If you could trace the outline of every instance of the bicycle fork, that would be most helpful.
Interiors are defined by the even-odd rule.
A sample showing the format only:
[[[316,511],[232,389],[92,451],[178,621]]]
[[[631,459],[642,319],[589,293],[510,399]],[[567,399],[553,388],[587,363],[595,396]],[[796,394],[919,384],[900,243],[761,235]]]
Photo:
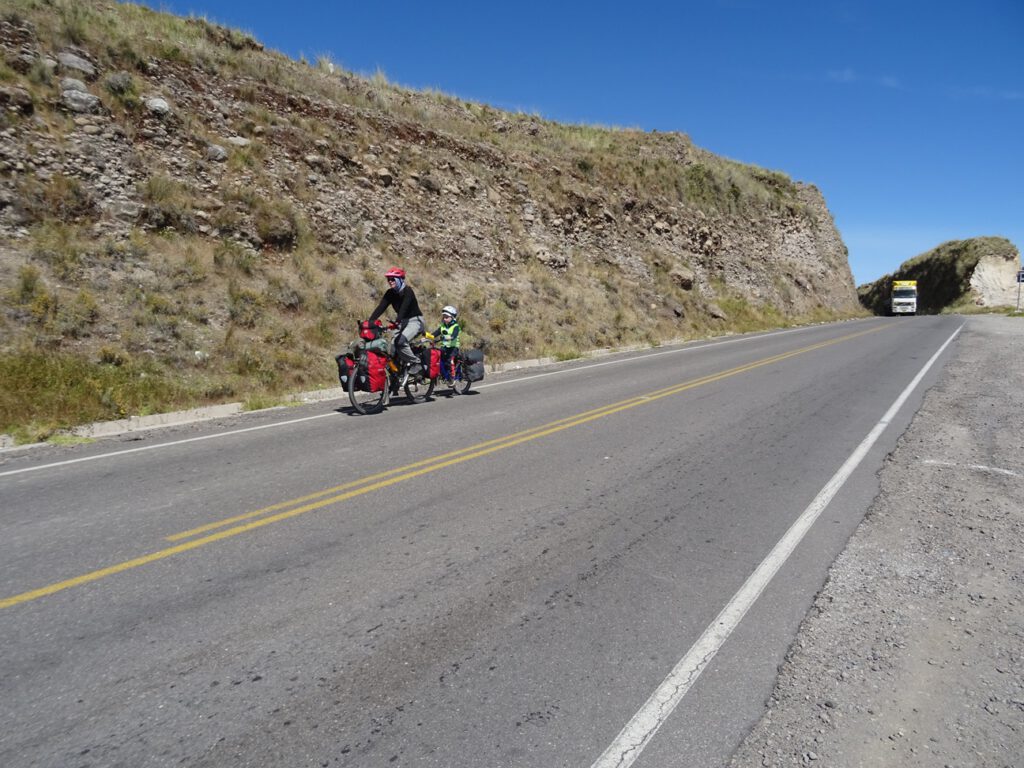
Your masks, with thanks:
[[[408,375],[408,370],[407,366],[399,367],[392,358],[389,358],[387,363],[389,375],[388,378],[388,397],[393,394],[397,394],[405,383],[406,378]]]

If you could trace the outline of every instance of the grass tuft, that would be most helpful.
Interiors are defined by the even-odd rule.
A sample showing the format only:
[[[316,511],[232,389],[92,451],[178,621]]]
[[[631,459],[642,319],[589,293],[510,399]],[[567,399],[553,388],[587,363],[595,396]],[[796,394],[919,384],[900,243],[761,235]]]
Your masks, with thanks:
[[[94,421],[116,419],[143,412],[155,403],[190,406],[195,395],[185,382],[167,374],[156,365],[127,362],[114,366],[86,361],[74,354],[33,349],[0,355],[0,379],[6,383],[0,390],[0,432],[10,433],[20,442],[33,442],[47,438],[59,430]]]

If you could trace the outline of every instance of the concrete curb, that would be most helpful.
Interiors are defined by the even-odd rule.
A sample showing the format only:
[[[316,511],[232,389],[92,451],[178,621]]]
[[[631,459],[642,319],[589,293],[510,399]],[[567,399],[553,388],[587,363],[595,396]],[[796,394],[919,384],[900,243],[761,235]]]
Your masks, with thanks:
[[[125,419],[84,425],[71,430],[72,435],[89,438],[103,437],[161,427],[191,423],[227,417],[246,412],[242,401],[148,416],[135,416]],[[285,396],[283,405],[249,411],[269,410],[294,404],[319,402],[339,399],[346,396],[346,392],[340,387],[322,389]]]
[[[124,419],[87,424],[66,431],[63,433],[86,439],[106,437],[169,426],[182,425],[232,416],[245,412],[242,401],[224,404],[144,416],[132,416]],[[599,349],[580,354],[576,359],[561,361],[553,357],[547,357],[485,365],[486,372],[492,374],[546,366],[560,363],[650,349],[651,345],[635,345],[627,347]],[[284,404],[314,403],[344,398],[348,395],[340,386],[294,394],[284,398]],[[17,445],[10,435],[0,435],[0,453],[18,450],[25,450],[51,444],[46,442],[40,443]],[[682,344],[684,340],[674,340],[658,345],[666,347]]]
[[[242,412],[243,404],[239,402],[231,403],[173,412],[143,416],[132,416],[125,419],[88,424],[72,429],[71,434],[79,437],[90,438],[105,437],[124,433],[201,421],[230,416]]]

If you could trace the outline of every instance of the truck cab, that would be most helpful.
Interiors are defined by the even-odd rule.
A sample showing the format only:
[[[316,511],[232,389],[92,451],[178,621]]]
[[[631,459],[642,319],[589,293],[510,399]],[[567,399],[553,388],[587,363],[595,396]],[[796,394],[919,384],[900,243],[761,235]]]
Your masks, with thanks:
[[[908,314],[912,315],[916,314],[917,308],[917,281],[913,280],[894,280],[892,285],[891,298],[891,314],[895,315],[902,314]]]

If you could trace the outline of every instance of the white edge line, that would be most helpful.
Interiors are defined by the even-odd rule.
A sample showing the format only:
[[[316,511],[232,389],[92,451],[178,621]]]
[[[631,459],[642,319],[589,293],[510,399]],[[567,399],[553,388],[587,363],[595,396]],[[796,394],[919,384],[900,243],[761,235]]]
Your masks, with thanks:
[[[336,415],[332,412],[327,414],[319,414],[312,416],[233,430],[226,432],[221,432],[163,443],[139,447],[72,459],[35,466],[0,472],[0,477],[69,465],[89,461],[175,446],[249,432],[289,425]],[[230,414],[236,416],[239,414]]]
[[[1,477],[60,467],[74,464],[181,445],[206,440],[220,438],[260,430],[286,426],[302,422],[336,416],[333,411],[328,413],[217,433],[152,445],[126,449],[56,462],[0,472]],[[663,351],[639,356],[645,358],[690,351],[725,344],[758,339],[812,329],[821,326],[805,326],[761,334],[732,338]],[[548,376],[557,375],[632,361],[639,357],[635,355],[612,361],[607,361],[550,372],[519,377],[505,381],[479,385],[478,389],[494,387],[512,383],[518,383]],[[502,373],[515,370],[510,368]],[[235,417],[241,414],[230,414]]]
[[[962,323],[929,360],[855,450],[828,482],[689,650],[604,752],[590,768],[628,768],[638,757],[679,703],[820,515],[864,458],[907,399],[936,361],[963,328]]]

